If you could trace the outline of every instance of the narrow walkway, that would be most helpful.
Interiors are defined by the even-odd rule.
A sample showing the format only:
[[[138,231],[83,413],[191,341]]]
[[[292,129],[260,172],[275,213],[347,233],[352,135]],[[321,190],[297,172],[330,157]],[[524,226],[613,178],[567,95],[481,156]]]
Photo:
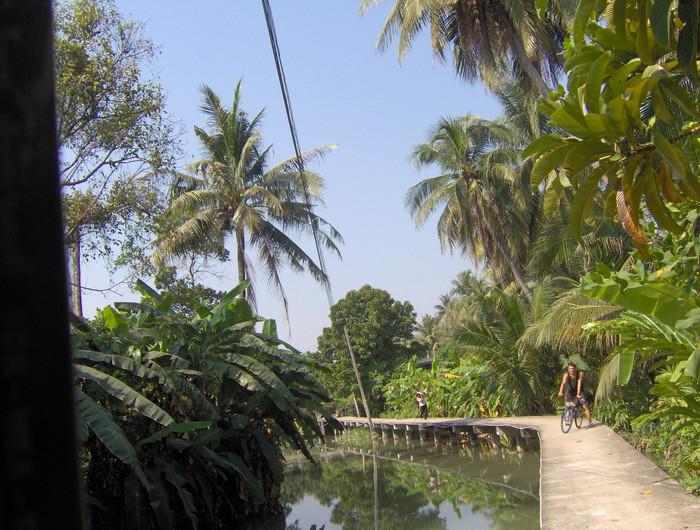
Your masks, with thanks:
[[[540,440],[540,518],[542,529],[664,529],[700,529],[700,501],[685,491],[663,471],[605,425],[595,422],[590,429],[573,429],[567,434],[561,433],[559,416],[462,419],[439,418],[424,420],[375,420],[382,423],[434,426],[438,427],[487,425],[537,429]],[[344,417],[340,421],[366,422],[366,418]]]

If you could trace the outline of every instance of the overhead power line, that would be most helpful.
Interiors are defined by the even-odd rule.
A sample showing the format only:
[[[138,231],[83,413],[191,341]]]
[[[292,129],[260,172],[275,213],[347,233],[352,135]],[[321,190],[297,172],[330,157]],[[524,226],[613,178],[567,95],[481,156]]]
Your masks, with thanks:
[[[296,157],[296,164],[299,170],[302,182],[305,200],[311,213],[313,213],[313,205],[311,201],[305,172],[303,159],[299,145],[298,137],[292,111],[289,94],[283,67],[271,9],[268,0],[261,0],[281,90]],[[323,283],[326,293],[330,310],[334,304],[330,282],[321,248],[317,218],[313,214],[310,218],[313,236],[318,258],[319,266],[324,275]],[[351,345],[347,327],[343,328],[346,344],[357,380],[367,417],[374,440],[376,436],[362,382]]]
[[[313,206],[310,195],[296,128],[293,116],[288,89],[283,67],[271,9],[268,0],[261,0],[265,17],[276,68],[277,72],[295,153],[296,163],[302,180],[304,195],[309,211],[313,213]],[[333,296],[325,262],[320,243],[317,217],[311,216],[310,221],[320,269],[325,277],[323,283],[330,307],[334,305]]]

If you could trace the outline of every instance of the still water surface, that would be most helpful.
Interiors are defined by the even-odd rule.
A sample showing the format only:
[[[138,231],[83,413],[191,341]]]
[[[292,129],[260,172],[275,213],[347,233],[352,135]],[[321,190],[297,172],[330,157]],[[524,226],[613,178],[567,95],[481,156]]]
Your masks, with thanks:
[[[340,529],[489,529],[539,529],[539,452],[533,451],[520,456],[511,453],[464,449],[448,444],[400,440],[379,440],[375,457],[369,442],[360,442],[329,444],[314,455],[320,465],[316,467],[304,461],[290,462],[286,471],[282,494],[288,530],[308,530],[314,525],[325,530]]]

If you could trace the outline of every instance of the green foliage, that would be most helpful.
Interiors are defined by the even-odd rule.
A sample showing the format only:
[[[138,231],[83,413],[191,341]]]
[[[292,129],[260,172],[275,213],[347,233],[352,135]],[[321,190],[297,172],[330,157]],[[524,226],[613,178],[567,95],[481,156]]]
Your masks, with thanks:
[[[696,272],[697,264],[697,238],[695,234],[695,215],[693,211],[680,235],[669,235],[651,250],[657,260],[652,267],[639,261],[627,271],[610,271],[604,267],[582,279],[580,289],[589,296],[619,304],[627,310],[614,319],[588,324],[587,333],[604,333],[618,338],[618,346],[614,349],[601,373],[598,397],[604,397],[614,392],[614,384],[626,385],[623,391],[628,392],[635,370],[650,374],[654,382],[648,393],[655,398],[647,410],[632,421],[631,430],[643,438],[650,436],[642,425],[648,424],[664,430],[666,436],[676,432],[684,442],[671,444],[678,452],[672,457],[664,457],[664,461],[680,465],[691,488],[697,488],[700,469],[700,453],[696,450],[700,443],[700,382],[698,377],[700,326]]]
[[[291,232],[313,234],[327,250],[340,254],[337,244],[342,238],[332,225],[314,213],[314,205],[322,200],[321,193],[324,183],[320,175],[305,169],[303,179],[294,156],[270,168],[271,147],[263,147],[261,127],[263,109],[250,119],[241,103],[241,81],[236,84],[231,108],[225,107],[216,93],[206,85],[201,86],[202,100],[201,110],[207,115],[206,128],[195,127],[195,133],[203,147],[204,158],[187,165],[184,171],[178,174],[171,187],[172,199],[167,211],[172,225],[157,238],[154,259],[156,265],[193,253],[221,253],[227,237],[235,241],[238,282],[252,279],[251,259],[246,255],[250,247],[258,250],[258,259],[271,285],[276,288],[286,312],[287,303],[280,277],[282,267],[286,265],[296,272],[308,271],[315,280],[327,283],[326,273],[314,261],[290,236]],[[301,154],[304,163],[322,158],[337,146],[329,145],[312,149]],[[254,290],[249,285],[245,296],[254,303]]]
[[[630,429],[617,431],[630,443],[664,469],[690,491],[698,495],[700,491],[700,454],[698,442],[700,438],[700,429],[697,423],[685,426],[681,420],[667,417],[649,422],[632,422]]]
[[[351,291],[331,308],[330,316],[331,326],[325,328],[318,340],[318,352],[312,356],[330,368],[330,372],[319,375],[319,379],[334,397],[337,404],[351,410],[353,393],[360,402],[357,384],[344,337],[344,327],[347,329],[372,412],[376,414],[383,410],[385,397],[382,388],[395,368],[415,354],[425,355],[425,347],[411,341],[416,324],[416,316],[411,303],[395,301],[388,292],[366,285],[358,290]]]
[[[491,367],[494,371],[501,387],[507,389],[513,402],[513,410],[519,414],[540,413],[553,410],[549,392],[559,371],[556,356],[548,345],[533,344],[527,337],[527,330],[535,324],[544,312],[543,308],[551,304],[557,291],[547,279],[534,286],[531,298],[526,299],[510,294],[505,290],[487,283],[481,286],[479,291],[464,297],[464,308],[453,333],[455,340],[462,345],[464,354]]]
[[[638,449],[643,452],[682,484],[692,490],[700,490],[700,452],[697,447],[700,436],[698,424],[688,425],[682,419],[667,417],[641,422],[636,419],[645,416],[660,406],[650,394],[650,383],[638,373],[627,386],[614,390],[612,395],[597,405],[595,411],[596,418],[612,428]]]
[[[60,155],[60,175],[66,224],[65,241],[74,251],[74,270],[78,268],[81,257],[92,259],[99,255],[109,261],[118,254],[113,249],[126,241],[141,245],[150,238],[150,218],[163,207],[159,179],[173,167],[176,156],[175,131],[165,112],[165,98],[161,87],[147,76],[155,51],[152,43],[144,34],[141,24],[124,18],[117,10],[112,0],[61,0],[55,3],[55,49],[57,138]]]
[[[700,182],[697,177],[698,149],[694,137],[698,131],[697,91],[691,89],[691,79],[697,79],[695,68],[688,67],[697,60],[697,47],[687,58],[687,37],[680,34],[691,32],[697,37],[697,20],[690,21],[682,12],[688,7],[700,5],[696,0],[679,3],[677,10],[668,2],[657,0],[652,9],[650,22],[646,1],[612,0],[603,4],[605,13],[596,11],[597,2],[581,2],[577,11],[572,43],[567,49],[564,67],[568,78],[566,90],[562,87],[541,102],[540,111],[550,118],[550,125],[564,131],[543,136],[531,143],[522,154],[534,160],[531,182],[533,188],[543,186],[558,201],[566,191],[574,194],[570,222],[572,233],[580,239],[582,222],[590,216],[591,205],[598,194],[603,195],[608,215],[616,217],[637,245],[646,246],[650,241],[642,229],[647,214],[666,232],[680,233],[675,204],[700,200]],[[679,45],[676,49],[683,57],[674,52],[671,45],[677,38]]]
[[[511,392],[509,388],[501,384],[494,369],[486,364],[468,358],[457,364],[451,363],[443,364],[435,360],[430,370],[418,368],[414,359],[397,368],[384,389],[386,394],[386,416],[403,418],[414,418],[418,416],[418,407],[415,397],[416,391],[425,391],[430,417],[487,417],[508,416],[514,414],[514,403],[510,396]]]
[[[685,319],[692,310],[697,309],[698,305],[694,297],[688,297],[686,293],[672,283],[656,274],[647,274],[643,263],[638,261],[635,269],[628,271],[610,271],[605,265],[599,264],[596,271],[581,279],[580,290],[588,296],[606,301],[656,318],[670,326],[676,326],[680,320]]]
[[[642,415],[649,412],[649,408],[653,400],[649,394],[650,384],[642,378],[636,378],[634,382],[623,389],[617,389],[606,399],[597,404],[595,410],[595,414],[596,418],[617,431],[623,431],[630,432],[632,427],[633,420]]]
[[[84,320],[74,318],[75,368],[80,416],[79,428],[86,458],[84,467],[87,491],[97,502],[91,510],[91,523],[102,528],[177,528],[180,520],[188,520],[192,527],[232,526],[250,514],[279,511],[278,497],[281,478],[280,444],[284,442],[311,458],[307,445],[312,436],[321,436],[316,420],[317,413],[339,428],[322,404],[330,399],[313,375],[318,365],[276,337],[274,323],[265,322],[261,333],[254,329],[262,319],[254,315],[245,300],[236,296],[247,286],[243,283],[225,295],[217,306],[195,303],[197,315],[187,316],[173,309],[173,296],[163,295],[139,281],[137,286],[145,300],[140,304],[120,304],[103,309],[105,330],[96,333]]]
[[[698,133],[697,64],[698,11],[700,3],[695,0],[677,2],[612,0],[608,2],[580,2],[564,67],[568,77],[566,90],[562,86],[541,103],[540,110],[550,118],[550,125],[562,130],[536,139],[522,154],[534,159],[531,186],[544,188],[555,202],[571,196],[570,230],[580,240],[582,223],[590,221],[593,204],[601,196],[608,216],[616,217],[648,263],[639,261],[620,271],[601,264],[581,280],[580,292],[628,310],[586,326],[586,333],[610,337],[617,342],[600,374],[597,399],[615,394],[615,383],[626,385],[624,391],[647,374],[655,380],[649,392],[655,399],[644,412],[629,403],[603,402],[601,414],[623,429],[646,423],[673,425],[664,432],[682,432],[690,448],[698,448],[698,367],[699,309],[697,303],[697,202],[700,197]],[[688,468],[697,472],[697,451],[684,450]]]
[[[154,282],[156,289],[169,293],[173,298],[173,309],[177,312],[189,317],[194,317],[196,313],[197,308],[202,305],[208,307],[218,304],[226,293],[205,286],[191,279],[178,278],[175,266],[166,266],[158,269],[154,276]]]
[[[147,162],[150,167],[162,167],[171,148],[166,135],[170,130],[163,114],[164,97],[161,88],[153,82],[143,79],[142,70],[148,67],[154,53],[153,45],[144,35],[140,24],[123,18],[111,0],[67,0],[57,2],[55,51],[58,128],[59,146],[75,159],[64,159],[62,182],[64,186],[73,186],[99,176],[101,169],[110,170],[116,165],[134,162]]]

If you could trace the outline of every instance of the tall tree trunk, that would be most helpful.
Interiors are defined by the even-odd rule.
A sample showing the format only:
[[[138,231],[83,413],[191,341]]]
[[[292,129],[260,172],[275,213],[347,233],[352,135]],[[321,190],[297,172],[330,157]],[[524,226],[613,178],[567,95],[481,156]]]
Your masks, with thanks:
[[[514,53],[520,66],[530,80],[532,84],[542,96],[547,97],[550,91],[550,88],[545,81],[540,71],[528,56],[525,49],[520,35],[516,33],[515,29],[509,19],[505,17],[506,22],[509,31],[512,36],[512,44]]]
[[[7,530],[57,528],[81,529],[82,525],[68,313],[67,278],[61,219],[55,120],[51,0],[6,0],[0,3],[0,92],[0,159],[4,162],[0,190],[0,244],[3,254],[0,264],[0,281],[6,303],[0,305],[0,379],[3,385],[0,440],[0,527]]]
[[[550,90],[544,80],[540,71],[526,53],[521,37],[514,28],[508,14],[505,13],[497,19],[504,23],[506,34],[512,36],[509,40],[520,66],[531,81],[534,87],[540,95],[547,96]],[[465,23],[464,18],[477,16],[481,19],[487,16],[483,0],[460,0],[455,6],[458,27],[463,28]],[[496,68],[496,55],[497,51],[490,48],[490,42],[486,28],[482,26],[481,30],[483,35],[482,40],[489,48],[483,58],[492,68]],[[460,45],[464,48],[470,46],[460,28]],[[478,15],[474,14],[470,7],[478,10]]]
[[[242,229],[236,229],[237,264],[238,266],[238,283],[245,281],[246,277],[245,248],[245,235]],[[242,292],[242,297],[247,300],[248,297],[248,288]]]
[[[83,317],[82,302],[81,279],[81,251],[80,234],[79,231],[74,234],[75,242],[70,248],[71,254],[70,267],[71,265],[71,298],[73,313],[79,316]]]
[[[532,294],[524,279],[521,269],[515,262],[505,244],[497,235],[494,239],[496,246],[508,264],[517,282],[528,298],[531,298]]]

